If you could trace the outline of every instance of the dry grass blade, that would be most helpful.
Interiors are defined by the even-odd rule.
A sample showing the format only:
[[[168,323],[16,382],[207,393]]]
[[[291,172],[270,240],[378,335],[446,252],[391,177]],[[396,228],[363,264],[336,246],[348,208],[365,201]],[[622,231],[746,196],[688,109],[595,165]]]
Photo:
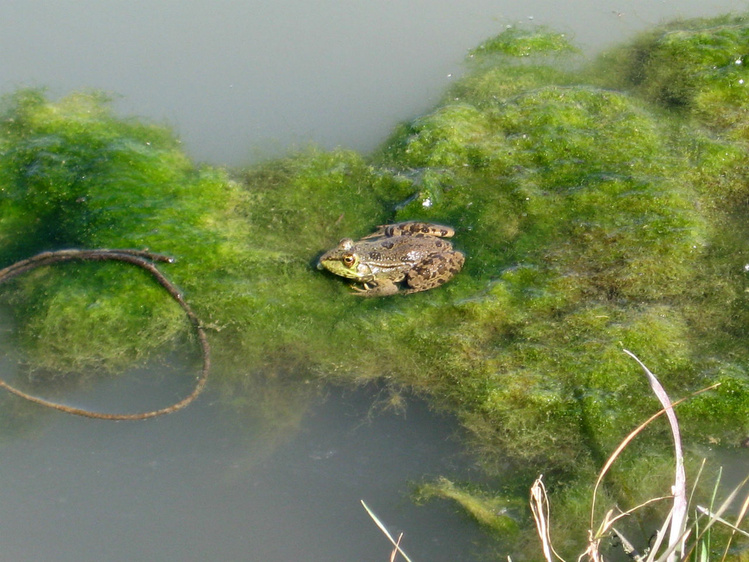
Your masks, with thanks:
[[[604,524],[606,528],[610,527],[620,519],[627,516],[644,507],[652,503],[667,500],[672,498],[672,496],[660,496],[662,497],[652,498],[626,511],[621,513],[615,517],[612,518],[606,517],[604,523],[601,528],[605,531]]]
[[[749,496],[748,494],[742,505],[742,507],[737,518],[735,525],[737,528],[741,524],[744,518],[749,510]],[[744,483],[747,481],[745,478]]]
[[[674,484],[672,488],[673,500],[673,505],[669,539],[669,548],[672,552],[668,559],[669,562],[674,562],[684,550],[684,545],[681,539],[685,531],[687,515],[686,478],[679,426],[671,401],[664,389],[653,373],[632,353],[626,349],[623,351],[633,358],[641,366],[647,377],[654,393],[661,403],[667,415],[673,436],[675,453],[675,473]]]
[[[397,542],[393,538],[387,530],[384,525],[374,513],[366,504],[363,500],[360,500],[362,505],[372,519],[380,529],[391,542],[395,548],[396,552],[400,553],[407,562],[412,562],[405,552],[401,549],[399,545],[400,541],[400,536]],[[391,562],[395,558],[391,557]]]
[[[701,531],[687,553],[682,557],[686,560],[702,538],[707,532],[718,520],[733,502],[739,492],[746,484],[749,479],[749,475],[734,489],[732,491],[720,506],[716,512],[712,513],[706,526]],[[668,554],[670,554],[670,548],[659,560],[659,562],[663,561]],[[688,533],[689,531],[684,532]]]
[[[749,496],[748,494],[742,505],[742,507],[736,521],[735,526],[737,527],[741,524],[749,509]]]
[[[398,537],[395,547],[391,553],[390,560],[390,562],[395,562],[398,552],[400,543],[403,536],[403,533],[401,532]]]
[[[733,524],[711,512],[710,510],[704,507],[698,505],[696,508],[699,512],[729,527],[734,531],[743,535],[749,537],[749,532],[743,530]],[[745,503],[749,501],[749,497],[748,497]]]
[[[724,524],[726,524],[734,530],[725,547],[724,554],[722,560],[726,559],[728,555],[731,543],[736,532],[738,532],[749,537],[749,533],[748,533],[738,528],[744,519],[749,508],[749,495],[748,493],[743,502],[739,513],[736,519],[735,526],[721,520]],[[746,478],[741,485],[743,487],[747,480]]]
[[[630,542],[616,529],[613,526],[617,521],[633,513],[650,504],[672,498],[672,496],[664,496],[648,500],[612,518],[613,510],[609,510],[604,517],[604,519],[595,534],[589,529],[589,538],[587,550],[578,558],[578,562],[587,554],[588,558],[596,562],[604,560],[598,549],[600,543],[600,539],[611,531],[615,534],[622,540],[622,544]],[[656,537],[656,545],[650,552],[655,552],[660,545],[671,518],[670,512],[662,528]],[[642,561],[646,559],[638,555],[631,558]],[[649,556],[648,562],[652,561],[652,556]]]
[[[592,528],[588,530],[588,545],[584,553],[581,554],[578,558],[578,562],[579,562],[586,556],[594,562],[604,562],[602,555],[600,554],[599,547],[601,539],[606,533],[611,526],[612,522],[612,517],[613,510],[610,509],[605,515],[601,525],[596,533],[593,532]]]
[[[654,420],[667,411],[663,409],[654,414],[639,426],[632,431],[619,445],[606,462],[597,479],[594,489],[591,509],[590,528],[594,528],[595,507],[598,489],[602,480],[610,468],[621,453],[636,436],[640,433]],[[671,404],[671,409],[691,398],[707,391],[712,390],[720,386],[720,382],[698,391]]]
[[[673,510],[670,510],[660,529],[657,531],[656,538],[650,550],[650,552],[646,562],[652,562],[660,548],[663,541],[663,539],[666,535],[666,531],[669,527],[671,525]]]
[[[549,520],[550,514],[548,498],[545,487],[542,481],[542,475],[536,479],[531,488],[531,498],[530,505],[540,539],[543,547],[544,557],[547,562],[553,562],[552,556],[552,552],[560,561],[565,562],[554,549],[551,543],[549,525]]]
[[[688,505],[692,505],[695,494],[704,469],[707,459],[703,458],[699,469],[694,481],[688,502]],[[719,479],[721,473],[719,471]]]

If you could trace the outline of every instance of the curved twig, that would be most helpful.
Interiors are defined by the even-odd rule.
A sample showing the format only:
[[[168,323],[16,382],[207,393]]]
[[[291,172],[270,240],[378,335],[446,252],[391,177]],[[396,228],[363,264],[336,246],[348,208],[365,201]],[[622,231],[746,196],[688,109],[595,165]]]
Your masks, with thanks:
[[[182,308],[196,332],[202,349],[203,361],[202,370],[191,394],[178,402],[162,409],[132,414],[113,414],[91,411],[64,405],[31,395],[13,387],[0,378],[0,386],[12,393],[29,401],[67,413],[96,419],[117,420],[141,420],[175,412],[190,404],[204,389],[210,367],[210,348],[206,334],[198,318],[184,299],[180,292],[156,267],[152,262],[161,262],[170,263],[175,261],[170,257],[145,251],[126,249],[69,249],[63,250],[44,252],[0,270],[0,284],[37,267],[70,261],[118,261],[132,264],[148,271]]]

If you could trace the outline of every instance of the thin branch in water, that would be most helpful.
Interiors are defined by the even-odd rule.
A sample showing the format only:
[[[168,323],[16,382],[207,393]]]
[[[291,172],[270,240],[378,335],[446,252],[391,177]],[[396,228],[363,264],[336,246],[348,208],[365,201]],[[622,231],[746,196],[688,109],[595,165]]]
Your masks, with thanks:
[[[197,335],[202,349],[203,361],[202,369],[191,394],[176,403],[162,409],[133,414],[113,414],[97,412],[64,405],[25,393],[0,379],[0,386],[15,395],[37,404],[70,414],[91,418],[110,420],[141,420],[175,412],[190,404],[202,391],[206,384],[211,362],[210,355],[210,347],[202,323],[184,299],[182,294],[176,286],[170,282],[152,262],[162,262],[171,263],[175,260],[167,256],[146,251],[127,249],[68,249],[41,253],[28,259],[20,261],[0,270],[0,284],[37,267],[72,261],[117,261],[131,264],[148,271],[179,305],[184,311]]]

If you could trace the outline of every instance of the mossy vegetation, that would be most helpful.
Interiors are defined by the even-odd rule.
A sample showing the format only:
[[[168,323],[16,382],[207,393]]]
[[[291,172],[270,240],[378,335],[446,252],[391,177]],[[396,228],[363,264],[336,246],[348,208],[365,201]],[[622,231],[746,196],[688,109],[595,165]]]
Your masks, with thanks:
[[[747,112],[749,70],[745,67],[749,53],[746,47],[749,36],[749,17],[744,14],[674,22],[644,33],[633,41],[613,49],[600,57],[599,64],[594,67],[596,80],[619,89],[628,89],[655,105],[689,116],[713,132],[737,140],[748,141]]]
[[[519,498],[508,498],[495,493],[489,494],[473,486],[461,486],[444,477],[441,477],[432,482],[427,482],[418,486],[415,493],[416,500],[420,502],[428,501],[436,498],[450,500],[456,503],[473,519],[484,528],[502,538],[512,537],[517,534],[519,527],[517,514],[521,506]],[[511,511],[516,513],[514,517],[507,514]]]
[[[239,264],[244,225],[234,210],[244,195],[221,169],[195,169],[169,132],[159,127],[116,118],[101,94],[75,94],[56,103],[48,102],[39,91],[22,91],[5,99],[0,126],[0,253],[4,264],[47,250],[66,248],[155,248],[182,261],[180,266],[168,272],[188,295],[200,283],[206,303],[211,298],[210,287],[220,275],[200,280],[204,271],[225,272]],[[126,266],[89,264],[40,270],[14,282],[15,291],[9,297],[19,310],[21,335],[38,367],[72,369],[94,363],[101,368],[116,368],[171,340],[188,327],[177,306],[147,282],[144,274]]]
[[[676,398],[720,380],[722,387],[679,408],[686,442],[737,443],[749,433],[748,263],[747,194],[743,71],[748,19],[734,16],[673,24],[648,33],[580,70],[564,70],[560,56],[575,53],[564,37],[547,31],[507,31],[469,53],[469,72],[433,111],[399,127],[377,153],[367,158],[347,150],[305,152],[236,172],[191,165],[168,130],[115,117],[99,94],[77,94],[53,103],[37,91],[21,91],[5,100],[0,133],[0,254],[4,264],[37,252],[64,247],[135,247],[173,255],[177,262],[164,267],[208,326],[221,367],[214,376],[226,379],[284,374],[350,383],[384,379],[393,389],[412,389],[458,415],[488,474],[514,478],[513,489],[524,492],[542,470],[562,509],[574,517],[601,462],[629,430],[658,408],[637,365],[621,351],[628,348],[644,360]],[[46,368],[72,369],[85,365],[119,366],[165,344],[187,328],[179,311],[137,274],[113,265],[88,264],[39,271],[2,290],[16,310],[30,358]],[[363,236],[379,224],[411,219],[441,222],[456,227],[455,245],[468,256],[463,272],[443,288],[406,297],[357,299],[341,280],[313,270],[316,258],[343,238]],[[642,483],[642,466],[661,466],[669,443],[653,429],[650,442],[628,449],[605,492],[625,503]],[[483,521],[493,508],[467,501],[463,490],[446,485],[430,493],[458,500],[487,526],[515,535],[515,525]]]

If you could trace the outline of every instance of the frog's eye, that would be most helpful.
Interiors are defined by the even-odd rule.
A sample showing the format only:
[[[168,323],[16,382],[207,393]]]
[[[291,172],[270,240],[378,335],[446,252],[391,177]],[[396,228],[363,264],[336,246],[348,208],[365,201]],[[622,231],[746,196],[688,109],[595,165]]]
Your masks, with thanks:
[[[356,260],[354,254],[345,254],[342,257],[342,263],[348,267],[351,267],[355,264]]]

